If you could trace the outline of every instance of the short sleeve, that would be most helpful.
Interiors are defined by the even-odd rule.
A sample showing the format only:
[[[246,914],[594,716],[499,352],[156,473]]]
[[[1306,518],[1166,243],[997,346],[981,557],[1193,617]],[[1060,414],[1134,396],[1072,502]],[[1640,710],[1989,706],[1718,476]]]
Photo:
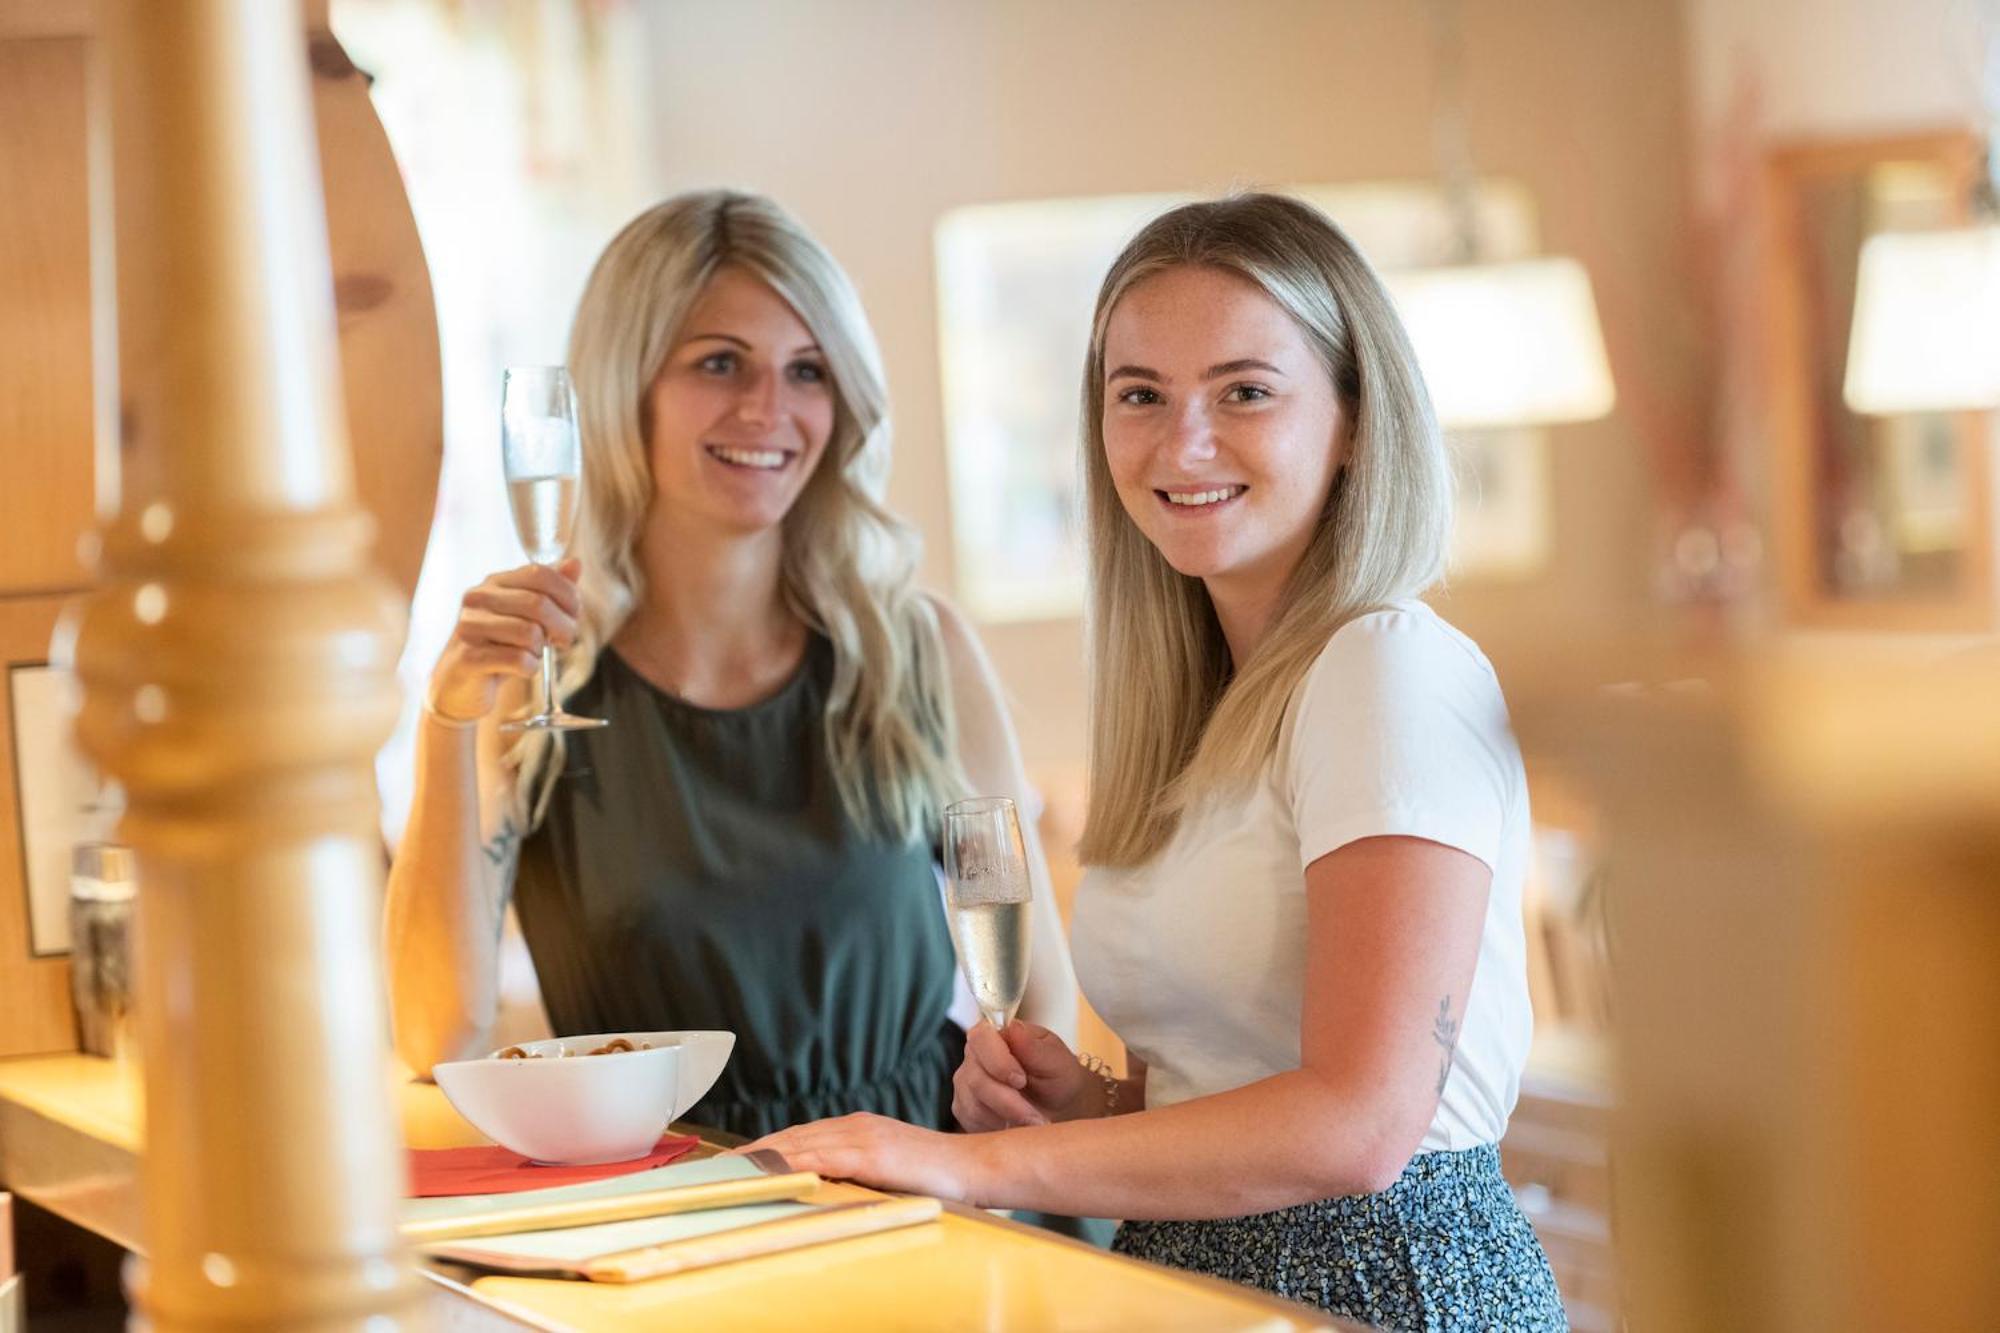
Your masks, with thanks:
[[[1291,711],[1281,770],[1298,832],[1301,868],[1349,843],[1369,836],[1415,836],[1461,850],[1496,869],[1508,812],[1521,782],[1519,757],[1497,679],[1483,655],[1458,633],[1422,607],[1370,613],[1339,628],[1310,668]]]

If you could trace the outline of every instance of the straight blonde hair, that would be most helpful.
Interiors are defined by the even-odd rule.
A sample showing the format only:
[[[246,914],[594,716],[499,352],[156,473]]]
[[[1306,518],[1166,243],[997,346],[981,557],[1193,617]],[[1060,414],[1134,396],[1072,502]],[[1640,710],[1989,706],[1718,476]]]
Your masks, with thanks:
[[[1089,864],[1138,865],[1157,855],[1191,807],[1253,781],[1275,754],[1288,705],[1307,671],[1338,627],[1361,613],[1425,590],[1442,575],[1450,525],[1452,488],[1443,444],[1411,344],[1377,275],[1345,234],[1318,210],[1287,196],[1248,193],[1173,209],[1143,228],[1110,267],[1096,304],[1083,387],[1084,478],[1090,585],[1090,787],[1080,858]],[[1337,395],[1349,435],[1321,518],[1260,642],[1245,662],[1233,663],[1205,585],[1174,570],[1126,513],[1108,469],[1103,429],[1106,330],[1117,304],[1136,284],[1185,265],[1217,268],[1250,280],[1293,318],[1320,355]]]
[[[634,548],[654,495],[647,448],[646,397],[696,300],[722,268],[737,267],[769,285],[804,322],[828,362],[836,407],[830,443],[782,525],[781,590],[791,610],[832,644],[834,665],[825,714],[825,745],[841,804],[857,827],[900,842],[932,836],[943,805],[964,792],[944,652],[935,606],[913,586],[919,547],[916,534],[881,503],[891,446],[887,394],[878,347],[852,284],[830,255],[776,204],[760,196],[706,190],[672,197],[639,215],[612,240],[590,274],[573,323],[568,361],[578,397],[583,457],[583,496],[573,549],[583,560],[579,636],[562,669],[558,693],[565,698],[593,675],[600,654],[645,595],[645,575]],[[562,768],[561,734],[527,733],[511,750],[517,808],[538,825]]]

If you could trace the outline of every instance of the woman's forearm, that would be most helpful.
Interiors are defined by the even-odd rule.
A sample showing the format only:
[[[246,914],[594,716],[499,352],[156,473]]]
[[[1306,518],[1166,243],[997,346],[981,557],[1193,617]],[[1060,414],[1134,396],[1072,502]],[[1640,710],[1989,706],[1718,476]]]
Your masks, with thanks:
[[[1393,1182],[1422,1140],[1359,1097],[1343,1093],[1315,1074],[1300,1069],[1226,1092],[1151,1111],[965,1136],[965,1147],[974,1164],[968,1184],[973,1202],[989,1207],[1026,1208],[1070,1215],[1138,1219],[1231,1217],[1277,1209],[1323,1198],[1380,1191]]]
[[[497,1009],[497,946],[513,864],[514,830],[504,823],[489,846],[482,842],[475,729],[452,727],[424,714],[419,723],[415,790],[409,820],[388,877],[385,907],[385,948],[395,1046],[399,1054],[418,1074],[427,1074],[433,1064],[477,1054],[484,1046]]]

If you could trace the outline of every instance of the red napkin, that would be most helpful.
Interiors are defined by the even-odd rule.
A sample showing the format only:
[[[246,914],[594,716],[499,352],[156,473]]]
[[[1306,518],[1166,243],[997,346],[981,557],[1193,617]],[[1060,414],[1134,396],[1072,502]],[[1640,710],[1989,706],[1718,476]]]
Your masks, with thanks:
[[[576,1184],[664,1166],[687,1154],[700,1142],[696,1136],[663,1135],[651,1153],[641,1158],[599,1165],[541,1165],[497,1145],[441,1149],[409,1149],[410,1197],[496,1194]]]

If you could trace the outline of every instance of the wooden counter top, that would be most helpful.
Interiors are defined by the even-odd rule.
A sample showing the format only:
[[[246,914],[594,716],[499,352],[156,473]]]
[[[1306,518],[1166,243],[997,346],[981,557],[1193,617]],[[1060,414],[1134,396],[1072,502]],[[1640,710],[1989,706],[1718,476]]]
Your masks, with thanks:
[[[463,1287],[435,1273],[434,1327],[451,1329],[814,1330],[880,1333],[942,1329],[1004,1333],[1079,1333],[1127,1329],[1273,1333],[1342,1326],[1312,1310],[1240,1287],[1122,1258],[975,1210],[953,1206],[939,1223],[773,1255],[627,1286],[486,1276]],[[135,1072],[95,1056],[67,1055],[0,1060],[0,1183],[53,1212],[131,1249],[137,1241],[136,1155],[144,1134]],[[430,1084],[403,1083],[399,1091],[406,1142],[421,1148],[484,1143]],[[825,1197],[871,1197],[856,1186],[828,1185]]]

